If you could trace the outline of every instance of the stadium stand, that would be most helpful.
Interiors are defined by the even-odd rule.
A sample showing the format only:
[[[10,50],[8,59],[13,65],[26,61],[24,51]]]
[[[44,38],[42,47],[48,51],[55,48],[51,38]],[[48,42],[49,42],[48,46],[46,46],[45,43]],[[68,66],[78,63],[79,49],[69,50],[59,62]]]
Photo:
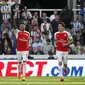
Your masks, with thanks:
[[[14,9],[14,5],[11,6],[11,11],[13,12],[9,12],[8,14],[10,13],[10,18],[2,19],[2,17],[0,17],[0,54],[7,55],[16,55],[16,36],[19,29],[19,25],[21,21],[22,22],[26,25],[26,31],[29,31],[31,35],[31,41],[30,54],[37,54],[35,55],[44,54],[49,54],[48,50],[47,53],[45,50],[47,46],[49,40],[50,42],[49,49],[51,45],[52,46],[54,47],[54,41],[53,37],[54,33],[54,30],[58,30],[54,28],[56,24],[57,27],[57,23],[59,20],[64,22],[66,25],[66,30],[67,30],[72,34],[74,41],[74,43],[73,44],[69,46],[69,54],[74,55],[72,54],[78,55],[76,54],[81,54],[81,55],[85,54],[85,23],[85,11],[82,18],[82,16],[81,10],[79,15],[76,15],[76,17],[74,17],[74,10],[73,10],[68,7],[66,7],[62,9],[57,9],[56,12],[60,12],[55,14],[55,9],[50,10],[54,12],[53,14],[54,18],[51,18],[55,21],[50,20],[50,16],[52,15],[48,16],[48,15],[45,11],[43,14],[44,9],[41,9],[38,13],[39,9],[34,9],[30,11],[30,9],[27,9],[26,5],[23,9],[20,5],[21,4],[15,4],[15,8]],[[3,13],[3,9],[7,11],[6,12],[10,11],[4,8],[7,7],[9,7],[6,2],[5,0],[2,0],[2,6],[0,6],[1,11],[0,12]],[[9,16],[6,14],[1,15],[1,16],[5,17]],[[55,54],[55,50],[51,52],[53,52],[53,54]],[[83,10],[85,10],[85,7],[83,7]],[[15,9],[16,11],[18,11],[14,13]],[[4,6],[5,3],[7,6]],[[31,12],[34,11],[34,13]],[[18,20],[17,18],[18,15]],[[56,20],[59,19],[58,21]],[[80,3],[79,1],[78,3]],[[82,19],[82,22],[81,20]]]

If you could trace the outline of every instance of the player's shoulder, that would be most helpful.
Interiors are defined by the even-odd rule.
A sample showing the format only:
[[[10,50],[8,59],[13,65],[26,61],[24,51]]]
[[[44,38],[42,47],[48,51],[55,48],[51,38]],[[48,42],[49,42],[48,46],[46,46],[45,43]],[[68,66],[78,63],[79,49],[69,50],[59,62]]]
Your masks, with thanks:
[[[66,31],[62,32],[65,33],[70,34],[70,32]]]
[[[24,31],[26,33],[30,33],[28,31]]]
[[[26,33],[30,35],[31,34],[27,31],[23,31]]]

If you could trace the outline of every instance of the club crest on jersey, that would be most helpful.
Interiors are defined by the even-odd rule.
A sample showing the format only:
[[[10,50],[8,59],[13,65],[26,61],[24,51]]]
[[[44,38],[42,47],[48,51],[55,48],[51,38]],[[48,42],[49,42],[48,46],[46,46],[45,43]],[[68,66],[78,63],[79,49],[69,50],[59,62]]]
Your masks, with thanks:
[[[24,34],[27,36],[28,36],[28,34]]]

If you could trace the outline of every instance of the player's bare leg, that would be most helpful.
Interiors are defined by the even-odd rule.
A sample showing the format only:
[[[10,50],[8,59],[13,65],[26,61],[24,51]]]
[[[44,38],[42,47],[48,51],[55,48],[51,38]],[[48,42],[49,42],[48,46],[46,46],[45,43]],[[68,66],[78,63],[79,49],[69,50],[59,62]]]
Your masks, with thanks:
[[[25,77],[26,71],[26,63],[27,62],[23,61],[23,72],[22,77],[22,81],[25,81]]]
[[[21,62],[19,62],[18,65],[18,79],[22,78],[21,77]]]
[[[58,63],[59,65],[59,69],[60,77],[60,81],[64,81],[62,70],[62,61]]]

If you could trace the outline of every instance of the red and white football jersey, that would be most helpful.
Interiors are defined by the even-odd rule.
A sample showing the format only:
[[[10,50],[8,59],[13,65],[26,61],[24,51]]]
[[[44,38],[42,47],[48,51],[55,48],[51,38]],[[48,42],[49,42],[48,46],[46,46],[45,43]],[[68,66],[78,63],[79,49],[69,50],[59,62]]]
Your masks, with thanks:
[[[68,43],[68,40],[71,40],[72,38],[71,34],[69,32],[65,31],[61,32],[56,32],[55,34],[56,46],[56,50],[58,51],[67,52],[68,51],[68,47],[63,47],[62,44],[64,43]]]
[[[21,30],[18,34],[17,41],[17,51],[28,51],[29,49],[29,43],[30,33],[26,31],[22,32]],[[26,41],[21,41],[24,40]]]

